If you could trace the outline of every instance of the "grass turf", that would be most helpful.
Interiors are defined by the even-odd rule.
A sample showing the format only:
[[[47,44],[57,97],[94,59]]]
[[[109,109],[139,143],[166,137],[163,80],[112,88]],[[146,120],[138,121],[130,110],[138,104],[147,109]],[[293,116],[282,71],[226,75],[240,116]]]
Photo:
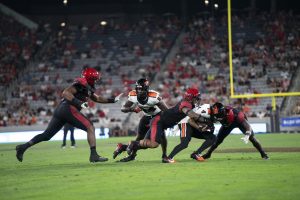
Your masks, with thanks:
[[[25,153],[23,163],[19,163],[15,157],[15,144],[0,144],[0,200],[27,199],[102,199],[108,200],[115,199],[189,199],[252,199],[270,199],[274,200],[289,199],[299,199],[300,193],[300,152],[269,152],[270,160],[262,160],[258,152],[214,153],[210,160],[199,163],[189,158],[190,153],[201,144],[202,140],[192,139],[190,146],[175,157],[176,164],[161,164],[161,151],[160,147],[156,149],[141,150],[138,155],[137,160],[129,163],[119,163],[111,158],[117,142],[126,142],[133,138],[113,138],[98,141],[97,147],[100,154],[110,158],[109,162],[93,164],[88,162],[89,149],[86,141],[77,141],[78,148],[74,149],[68,148],[60,150],[60,142],[44,142],[33,147]],[[264,147],[300,147],[300,134],[266,134],[256,136],[261,142]],[[230,135],[217,150],[232,148],[252,148],[251,144],[244,145],[240,139],[241,135]],[[179,137],[169,137],[168,152],[179,142]],[[125,154],[116,158],[121,159]]]

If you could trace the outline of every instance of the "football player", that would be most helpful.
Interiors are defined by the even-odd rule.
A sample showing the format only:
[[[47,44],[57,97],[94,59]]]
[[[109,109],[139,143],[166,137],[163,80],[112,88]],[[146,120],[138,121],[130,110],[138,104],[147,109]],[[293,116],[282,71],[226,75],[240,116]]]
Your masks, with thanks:
[[[160,96],[158,92],[153,90],[149,90],[149,82],[146,78],[141,78],[136,82],[135,89],[129,92],[128,99],[124,105],[122,106],[121,111],[125,113],[130,112],[134,112],[139,113],[137,112],[143,111],[144,115],[140,120],[138,128],[138,132],[135,141],[138,141],[144,139],[145,135],[149,129],[151,119],[158,115],[162,111],[166,110],[168,108]],[[119,143],[116,149],[113,154],[114,159],[120,154],[124,151],[126,151],[127,145]],[[162,149],[162,158],[166,158],[167,145],[167,141],[164,135],[163,136],[161,145]],[[133,154],[121,160],[121,162],[124,160],[129,161],[135,159],[136,155],[137,154]]]
[[[23,162],[23,155],[26,150],[32,146],[43,141],[48,141],[67,123],[75,127],[83,130],[87,132],[87,138],[90,148],[90,153],[89,162],[103,162],[109,159],[102,157],[98,154],[96,150],[96,146],[95,129],[92,122],[85,116],[79,111],[83,108],[88,108],[88,98],[98,103],[113,103],[118,102],[122,93],[117,96],[113,98],[106,98],[99,96],[95,94],[95,83],[100,80],[100,73],[93,68],[87,68],[83,70],[80,78],[76,78],[73,84],[65,89],[62,94],[63,99],[62,100],[55,110],[52,118],[46,129],[43,133],[39,134],[34,137],[29,141],[23,144],[16,146],[16,156],[19,162]]]
[[[268,155],[267,155],[258,141],[254,136],[254,133],[249,123],[248,122],[246,115],[242,112],[236,109],[229,106],[225,106],[221,103],[217,102],[212,107],[212,113],[214,117],[215,120],[220,122],[222,126],[221,127],[217,135],[217,139],[215,143],[211,146],[207,153],[202,156],[202,158],[206,159],[210,158],[212,153],[223,141],[231,132],[234,128],[238,128],[242,131],[245,136],[241,138],[246,144],[250,141],[253,145],[259,152],[262,158],[265,159],[269,159]]]
[[[207,119],[208,120],[204,123],[199,123],[196,121],[187,116],[182,120],[179,122],[178,126],[180,130],[180,139],[181,143],[174,147],[174,148],[168,157],[169,158],[164,160],[165,163],[173,163],[176,161],[172,158],[177,154],[184,149],[188,147],[189,142],[190,142],[192,137],[205,140],[201,146],[195,151],[192,153],[190,157],[198,161],[204,161],[204,160],[201,156],[202,151],[203,151],[209,147],[215,142],[216,138],[217,137],[213,134],[214,132],[214,128],[213,119],[211,113],[211,108],[210,104],[202,104],[204,105],[199,105],[194,108],[193,111]]]
[[[187,116],[195,120],[200,120],[201,116],[197,114],[192,110],[195,106],[195,104],[199,101],[200,95],[198,89],[192,88],[188,88],[185,93],[182,101],[178,103],[173,107],[166,110],[160,113],[153,118],[150,123],[150,128],[146,134],[144,139],[139,141],[131,141],[128,147],[127,146],[127,151],[129,155],[135,154],[140,149],[157,148],[161,142],[161,138],[165,137],[165,129],[174,127],[180,121]]]

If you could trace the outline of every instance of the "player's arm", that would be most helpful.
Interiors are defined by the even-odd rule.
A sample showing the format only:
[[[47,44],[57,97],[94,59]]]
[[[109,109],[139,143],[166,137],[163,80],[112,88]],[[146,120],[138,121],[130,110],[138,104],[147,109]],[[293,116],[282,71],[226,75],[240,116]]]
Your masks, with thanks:
[[[241,123],[242,127],[244,127],[245,132],[243,133],[246,135],[251,135],[252,133],[252,129],[250,125],[247,120],[243,120]]]
[[[122,93],[117,96],[113,98],[105,98],[101,96],[95,94],[95,93],[92,93],[91,97],[90,95],[90,99],[98,103],[114,103],[118,102],[120,98],[123,94],[124,93]]]
[[[239,119],[242,127],[244,127],[245,132],[242,132],[246,135],[245,136],[241,138],[244,142],[245,143],[247,144],[251,135],[253,134],[253,131],[250,125],[246,119]]]
[[[137,112],[135,111],[138,107],[137,108],[133,106],[134,104],[134,103],[130,101],[126,101],[124,105],[122,106],[121,111],[125,113],[132,112]]]
[[[161,97],[158,98],[159,102],[156,104],[160,109],[160,110],[164,111],[168,109],[168,107],[164,101],[163,101]]]
[[[200,129],[199,125],[194,121],[196,120],[194,120],[190,118],[189,117],[188,123],[193,127],[199,130],[200,130]]]
[[[207,123],[209,120],[200,115],[196,113],[191,109],[187,107],[183,107],[185,108],[182,108],[182,112],[183,112],[192,119],[196,122],[203,123]]]
[[[71,102],[75,97],[74,96],[74,95],[77,91],[75,87],[72,85],[64,89],[63,94],[62,92],[62,97],[67,100]]]
[[[87,108],[88,106],[87,102],[84,102],[76,98],[74,95],[77,91],[75,87],[72,85],[70,86],[65,89],[64,90],[62,94],[62,97],[73,104],[74,105],[79,108]]]
[[[193,127],[197,129],[202,132],[209,131],[209,132],[214,130],[214,126],[213,122],[204,122],[198,123],[194,120],[190,118],[188,121],[189,124]]]

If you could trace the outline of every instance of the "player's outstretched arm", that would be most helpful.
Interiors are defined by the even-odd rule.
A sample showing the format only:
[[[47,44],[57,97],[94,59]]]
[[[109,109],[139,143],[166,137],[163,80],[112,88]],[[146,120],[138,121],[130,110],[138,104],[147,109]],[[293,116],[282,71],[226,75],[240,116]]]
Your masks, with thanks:
[[[124,94],[122,93],[117,96],[113,98],[105,98],[101,96],[97,95],[94,92],[90,97],[90,99],[98,103],[115,103],[119,101],[121,96]]]

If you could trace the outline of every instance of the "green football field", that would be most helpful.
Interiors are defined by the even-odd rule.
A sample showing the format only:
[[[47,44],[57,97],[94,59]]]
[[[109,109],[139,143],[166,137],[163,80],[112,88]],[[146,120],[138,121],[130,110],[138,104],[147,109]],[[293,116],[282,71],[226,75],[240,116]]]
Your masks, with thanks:
[[[23,163],[19,163],[15,157],[15,144],[0,144],[0,200],[31,199],[101,199],[105,200],[116,199],[122,200],[127,199],[145,200],[150,199],[184,199],[188,200],[193,199],[228,199],[232,200],[251,199],[270,199],[275,200],[290,199],[299,199],[300,195],[300,140],[300,134],[265,134],[256,136],[268,153],[270,160],[262,160],[258,152],[254,151],[251,144],[244,144],[240,139],[241,135],[230,135],[207,162],[197,162],[189,158],[190,153],[194,150],[204,141],[192,139],[190,146],[175,157],[176,164],[161,164],[161,151],[160,147],[156,149],[141,150],[138,155],[137,160],[127,163],[119,163],[112,159],[112,154],[118,142],[126,142],[133,138],[126,137],[98,140],[97,147],[100,154],[110,158],[108,162],[94,164],[88,163],[89,149],[86,141],[77,141],[78,148],[74,149],[68,148],[60,149],[61,142],[44,142],[33,147],[25,153]],[[169,137],[168,152],[179,142],[179,137]]]

